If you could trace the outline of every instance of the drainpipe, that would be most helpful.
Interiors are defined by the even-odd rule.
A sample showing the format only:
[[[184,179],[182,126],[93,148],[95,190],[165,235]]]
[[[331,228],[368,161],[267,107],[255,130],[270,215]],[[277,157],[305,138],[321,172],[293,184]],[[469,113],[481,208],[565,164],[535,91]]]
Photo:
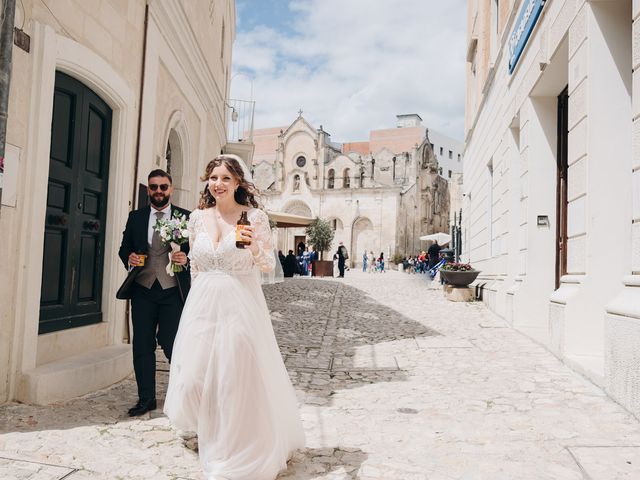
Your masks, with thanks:
[[[144,30],[143,37],[141,71],[139,102],[138,107],[138,116],[136,142],[136,151],[134,167],[134,182],[132,194],[131,207],[132,211],[136,206],[136,200],[138,189],[137,181],[140,158],[140,141],[142,121],[142,105],[144,92],[144,88],[146,68],[146,52],[148,32],[149,4],[145,2]]]
[[[142,121],[142,104],[143,100],[146,66],[146,52],[148,32],[148,27],[149,7],[148,2],[145,2],[145,11],[143,33],[142,58],[141,67],[140,92],[139,97],[136,142],[136,153],[134,161],[134,168],[133,185],[131,201],[131,210],[136,209],[136,201],[138,189],[138,175],[140,156],[140,141]],[[127,299],[126,306],[125,315],[126,333],[124,341],[131,344],[131,335],[129,319],[130,317],[130,301]]]
[[[13,40],[15,16],[15,0],[4,0],[4,6],[0,31],[0,173],[4,173],[4,163],[6,140],[6,136],[8,113],[9,94],[12,66],[12,58]],[[1,200],[2,189],[0,185],[0,198]]]

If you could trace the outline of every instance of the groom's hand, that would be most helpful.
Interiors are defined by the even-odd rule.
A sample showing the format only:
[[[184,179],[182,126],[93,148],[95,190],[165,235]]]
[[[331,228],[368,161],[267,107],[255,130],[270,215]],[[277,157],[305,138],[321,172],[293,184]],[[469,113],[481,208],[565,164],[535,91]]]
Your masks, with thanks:
[[[129,255],[128,260],[128,262],[131,267],[136,267],[140,265],[141,261],[140,256],[134,252],[133,252]]]
[[[180,251],[171,254],[171,260],[174,264],[181,265],[183,266],[187,264],[187,256],[184,252]]]

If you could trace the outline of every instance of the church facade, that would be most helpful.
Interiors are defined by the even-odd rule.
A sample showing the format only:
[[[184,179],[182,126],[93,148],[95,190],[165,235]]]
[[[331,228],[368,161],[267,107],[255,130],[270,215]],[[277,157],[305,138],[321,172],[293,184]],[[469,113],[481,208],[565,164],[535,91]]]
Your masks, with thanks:
[[[257,130],[253,133],[256,149],[252,165],[256,186],[263,192],[266,209],[328,220],[335,230],[334,243],[323,258],[331,258],[341,241],[347,247],[352,267],[361,264],[363,251],[372,252],[378,257],[382,251],[388,262],[395,254],[410,255],[427,246],[419,236],[440,231],[447,232],[449,228],[449,205],[448,182],[439,173],[439,166],[428,136],[428,130],[420,125],[420,117],[416,115],[402,116],[402,127],[371,132],[370,141],[339,145],[332,142],[329,134],[321,127],[315,128],[300,114],[289,127]],[[285,228],[279,235],[278,248],[285,253],[301,243],[307,244],[304,228]]]

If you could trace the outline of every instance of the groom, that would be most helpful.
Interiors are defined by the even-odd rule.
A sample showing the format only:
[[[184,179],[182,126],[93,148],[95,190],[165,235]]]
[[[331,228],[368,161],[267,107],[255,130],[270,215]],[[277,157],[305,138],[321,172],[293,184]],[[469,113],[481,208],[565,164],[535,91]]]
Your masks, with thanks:
[[[170,218],[178,214],[188,217],[190,212],[172,205],[170,201],[173,190],[171,176],[160,168],[149,173],[147,190],[150,205],[131,212],[128,219],[118,254],[126,268],[135,268],[138,272],[130,291],[133,332],[133,360],[139,399],[136,405],[129,409],[129,416],[138,416],[156,408],[155,381],[155,359],[156,341],[162,348],[169,362],[184,302],[189,288],[190,272],[186,269],[171,276],[165,271],[169,261],[170,247],[162,244],[158,233],[153,228],[157,220]],[[184,244],[179,252],[171,253],[171,259],[175,264],[187,265],[188,244]]]

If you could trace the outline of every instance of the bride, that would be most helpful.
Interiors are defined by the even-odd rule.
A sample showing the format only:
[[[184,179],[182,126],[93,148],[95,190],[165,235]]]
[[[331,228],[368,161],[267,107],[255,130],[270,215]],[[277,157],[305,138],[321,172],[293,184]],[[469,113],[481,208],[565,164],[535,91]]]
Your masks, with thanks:
[[[244,164],[233,155],[221,155],[209,162],[202,180],[207,181],[197,210],[191,213],[189,223],[192,286],[183,311],[174,345],[168,389],[163,411],[179,430],[197,432],[200,458],[207,480],[272,480],[282,471],[293,452],[304,445],[304,438],[295,395],[277,345],[258,272],[272,272],[276,263],[267,214],[257,208],[256,189],[243,169]],[[241,232],[242,241],[250,242],[245,249],[236,248],[235,223],[246,210],[251,226]]]

